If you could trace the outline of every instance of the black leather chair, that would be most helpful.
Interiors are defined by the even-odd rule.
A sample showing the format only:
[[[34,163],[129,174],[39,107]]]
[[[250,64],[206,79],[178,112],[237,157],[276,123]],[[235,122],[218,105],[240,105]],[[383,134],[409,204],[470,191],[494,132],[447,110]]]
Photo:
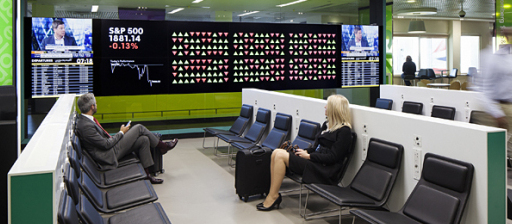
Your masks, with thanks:
[[[422,115],[423,104],[418,102],[406,101],[404,101],[402,109],[402,112],[407,113],[417,114]]]
[[[448,82],[450,83],[450,79],[455,78],[456,78],[458,73],[458,69],[457,68],[453,68],[448,75],[444,76],[443,74],[442,78],[448,78]]]
[[[392,109],[393,102],[394,101],[390,99],[378,98],[377,98],[375,106],[377,108],[385,109],[390,110]]]
[[[217,135],[218,139],[222,140],[229,144],[236,142],[241,142],[255,144],[259,143],[269,126],[271,113],[269,109],[259,108],[256,116],[256,120],[251,126],[244,137],[233,135],[227,135],[223,134]],[[232,156],[230,149],[232,147],[228,147],[228,161],[231,166],[231,160],[230,156]]]
[[[371,138],[369,144],[367,154],[367,158],[350,184],[346,187],[342,187],[330,185],[318,184],[307,184],[306,188],[335,204],[339,206],[340,215],[343,209],[357,207],[377,209],[381,208],[387,201],[395,183],[401,164],[403,153],[403,146],[401,145],[374,138]],[[306,209],[309,195],[309,190],[308,192],[304,209],[304,218],[307,219]],[[341,223],[341,214],[339,217]]]
[[[473,165],[469,163],[429,153],[425,155],[423,170],[421,178],[400,211],[396,212],[375,211],[367,210],[356,210],[349,212],[370,223],[402,223],[406,224],[411,223],[460,223],[471,189],[474,169]]]
[[[80,222],[86,224],[133,224],[148,223],[169,224],[171,223],[168,218],[160,203],[154,203],[148,204],[108,217],[102,217],[101,215],[88,200],[86,196],[80,195],[80,199],[79,204],[75,202],[72,197],[68,195],[68,193],[64,188],[60,201],[58,213],[58,224],[79,224]]]
[[[418,73],[418,78],[420,79],[424,79],[433,80],[437,78],[433,69],[420,69]]]
[[[94,166],[92,162],[90,162],[91,159],[86,156],[83,157],[84,162],[82,163],[78,160],[76,150],[69,150],[68,155],[69,160],[71,167],[75,170],[77,178],[83,179],[82,176],[87,175],[93,182],[97,187],[102,188],[108,188],[132,182],[140,180],[145,179],[147,176],[141,164],[133,164],[102,172],[103,171],[98,171],[91,166]],[[85,173],[80,170],[80,167],[82,167]]]
[[[470,114],[469,123],[470,123],[476,124],[477,122],[477,118],[476,120],[475,116],[479,117],[477,116],[490,116],[490,115],[483,111],[473,110],[472,110]]]
[[[68,163],[65,168],[64,181],[71,197],[76,201],[79,201],[80,193],[80,189],[93,205],[96,210],[105,213],[112,213],[155,201],[158,199],[155,191],[151,184],[148,180],[143,180],[125,184],[111,188],[105,191],[100,190],[87,175],[81,176],[81,181],[77,178],[76,173]]]
[[[432,106],[431,117],[441,118],[443,119],[454,120],[455,113],[456,109],[454,107],[450,107],[435,105],[433,107]]]
[[[90,161],[94,164],[95,169],[99,170],[97,171],[102,171],[96,161],[91,158],[87,153],[87,152],[82,149],[79,137],[75,134],[73,134],[72,137],[72,145],[75,150],[77,153],[78,159],[81,160],[84,155],[84,154],[89,157]],[[139,158],[133,153],[131,153],[118,160],[118,167],[122,167],[127,165],[136,164],[140,163],[140,162]]]
[[[273,150],[279,147],[285,140],[289,138],[292,120],[292,116],[287,114],[277,113],[275,119],[273,128],[262,143],[261,146],[269,148]],[[257,145],[253,143],[241,142],[234,142],[230,145],[239,149],[248,149]]]
[[[249,125],[249,123],[253,114],[253,106],[251,105],[243,104],[241,108],[239,117],[237,118],[231,127],[228,131],[219,129],[209,128],[204,128],[203,144],[203,148],[208,148],[204,146],[206,135],[206,133],[208,133],[215,136],[222,134],[229,135],[235,135],[239,136],[243,134],[243,133]],[[214,146],[215,150],[214,154],[217,155],[217,149],[215,145],[215,140],[214,142]]]

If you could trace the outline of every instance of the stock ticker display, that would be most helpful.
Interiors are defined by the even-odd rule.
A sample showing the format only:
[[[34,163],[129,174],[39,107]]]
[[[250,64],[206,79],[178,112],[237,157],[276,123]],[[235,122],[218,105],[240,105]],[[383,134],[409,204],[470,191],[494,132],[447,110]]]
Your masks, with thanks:
[[[244,88],[258,88],[270,90],[336,88],[342,87],[342,72],[346,72],[341,65],[342,33],[341,26],[329,25],[237,23],[104,20],[88,20],[87,25],[77,25],[66,20],[66,34],[63,41],[58,39],[58,30],[53,30],[51,22],[58,19],[44,18],[40,22],[32,20],[32,27],[45,27],[33,29],[37,47],[32,36],[31,78],[32,96],[43,95],[51,96],[66,93],[79,93],[93,92],[99,96],[183,93],[236,92]],[[48,48],[43,45],[50,43],[52,38],[54,43]],[[70,42],[72,36],[77,44]]]

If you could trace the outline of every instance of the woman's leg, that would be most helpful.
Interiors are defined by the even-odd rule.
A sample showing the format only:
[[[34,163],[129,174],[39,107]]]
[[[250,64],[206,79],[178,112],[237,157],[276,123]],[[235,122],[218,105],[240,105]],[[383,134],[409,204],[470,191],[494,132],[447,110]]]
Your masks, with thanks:
[[[269,192],[264,202],[263,203],[264,207],[270,207],[279,196],[279,191],[286,172],[286,169],[289,165],[289,153],[282,149],[277,149],[272,153],[271,166],[271,183]]]

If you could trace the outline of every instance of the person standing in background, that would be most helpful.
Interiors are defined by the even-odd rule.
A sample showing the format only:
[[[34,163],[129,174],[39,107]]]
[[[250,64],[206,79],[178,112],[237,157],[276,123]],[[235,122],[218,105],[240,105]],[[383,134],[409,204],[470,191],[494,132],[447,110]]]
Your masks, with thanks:
[[[511,140],[512,130],[512,71],[509,66],[512,62],[512,55],[509,48],[501,48],[493,54],[492,51],[492,46],[491,46],[481,52],[482,58],[482,66],[478,84],[478,88],[474,89],[482,92],[479,99],[481,104],[484,108],[484,114],[476,114],[473,118],[475,123],[484,125],[497,127],[507,129],[507,155],[510,159],[512,155],[512,144]],[[506,37],[508,44],[512,39],[512,27],[501,27],[502,35]]]
[[[412,58],[411,56],[407,56],[406,58],[406,62],[404,62],[402,69],[403,73],[402,73],[401,77],[406,85],[409,86],[411,85],[411,81],[405,79],[413,79],[415,78],[416,66],[414,62],[413,63]]]

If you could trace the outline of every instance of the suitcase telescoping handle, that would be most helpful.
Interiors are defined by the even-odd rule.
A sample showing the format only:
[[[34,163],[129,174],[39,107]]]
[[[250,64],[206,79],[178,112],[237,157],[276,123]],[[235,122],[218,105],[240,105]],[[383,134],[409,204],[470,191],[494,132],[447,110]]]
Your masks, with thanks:
[[[260,155],[265,153],[265,150],[263,148],[257,147],[253,147],[255,148],[250,149],[251,154],[256,155]]]

